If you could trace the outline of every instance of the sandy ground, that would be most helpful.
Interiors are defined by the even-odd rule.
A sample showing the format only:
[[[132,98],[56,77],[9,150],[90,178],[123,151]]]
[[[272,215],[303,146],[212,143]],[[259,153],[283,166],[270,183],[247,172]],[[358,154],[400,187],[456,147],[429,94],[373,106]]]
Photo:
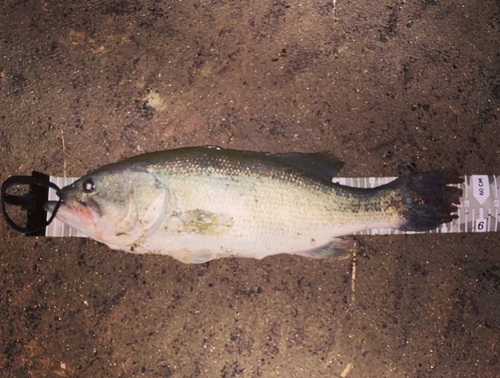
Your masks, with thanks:
[[[101,165],[142,152],[191,145],[215,144],[232,148],[274,151],[332,151],[346,163],[341,176],[383,176],[450,167],[464,173],[500,173],[499,83],[499,4],[494,1],[317,1],[131,0],[89,1],[3,0],[0,4],[0,179],[37,170],[59,176],[78,176]],[[437,235],[360,237],[357,261],[356,292],[352,293],[352,259],[315,261],[285,255],[258,261],[233,258],[190,267],[163,256],[139,256],[113,251],[90,240],[28,238],[13,232],[2,220],[0,263],[0,376],[11,377],[499,377],[500,238],[498,234]]]

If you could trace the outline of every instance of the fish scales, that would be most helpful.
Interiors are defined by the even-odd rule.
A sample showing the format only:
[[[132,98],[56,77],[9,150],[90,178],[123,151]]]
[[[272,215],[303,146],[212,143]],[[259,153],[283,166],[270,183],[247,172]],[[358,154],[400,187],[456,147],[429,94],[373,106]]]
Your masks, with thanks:
[[[249,224],[257,217],[261,216],[262,220],[283,221],[288,229],[296,222],[298,227],[304,227],[304,223],[320,224],[325,222],[331,230],[332,222],[338,220],[343,224],[350,218],[369,217],[380,211],[380,197],[370,201],[372,196],[368,195],[363,198],[364,191],[360,189],[355,196],[338,185],[319,181],[315,178],[308,177],[299,171],[288,171],[280,167],[269,167],[250,161],[248,165],[238,161],[233,162],[227,159],[201,159],[197,158],[192,161],[183,161],[184,171],[175,163],[173,169],[163,165],[155,167],[156,171],[161,172],[163,167],[166,172],[166,178],[173,185],[172,177],[177,176],[179,180],[176,192],[190,195],[197,199],[204,199],[203,193],[211,193],[213,197],[202,202],[193,202],[186,206],[208,208],[212,205],[213,211],[227,211],[228,207],[227,196],[224,202],[220,202],[221,194],[228,195],[228,186],[238,198],[239,202],[249,194],[250,198],[239,210],[251,211],[251,219],[247,219]],[[216,192],[214,179],[220,180],[219,185],[226,185],[225,193]],[[197,192],[191,193],[185,189],[191,186],[203,189],[201,198]],[[238,182],[242,185],[239,188],[234,184]],[[202,181],[201,177],[205,177],[209,180]],[[263,181],[268,177],[272,181]],[[281,212],[274,212],[269,216],[274,209]],[[188,182],[192,178],[192,183]]]
[[[61,220],[115,249],[138,253],[154,253],[165,254],[187,263],[198,263],[229,256],[261,258],[280,253],[289,253],[316,258],[345,256],[352,244],[352,240],[342,237],[355,232],[376,227],[419,229],[434,227],[455,217],[453,213],[459,200],[459,190],[448,185],[459,181],[457,174],[433,172],[401,178],[392,183],[372,189],[359,189],[332,183],[331,178],[342,165],[329,154],[275,154],[228,150],[210,147],[180,149],[142,155],[100,168],[62,190],[62,205],[57,215]]]

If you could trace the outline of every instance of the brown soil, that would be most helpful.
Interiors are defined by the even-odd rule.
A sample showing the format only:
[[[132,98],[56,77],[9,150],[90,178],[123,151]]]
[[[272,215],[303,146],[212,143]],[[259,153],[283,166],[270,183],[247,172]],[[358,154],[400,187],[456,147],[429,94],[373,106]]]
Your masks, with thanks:
[[[99,166],[137,153],[189,145],[215,144],[234,148],[275,151],[332,151],[346,162],[341,176],[391,175],[453,166],[462,173],[500,174],[498,2],[384,1],[301,1],[147,0],[71,1],[3,0],[0,5],[0,179],[37,170],[54,175],[79,176]],[[228,259],[192,267],[161,256],[139,256],[113,251],[90,240],[28,238],[11,231],[2,220],[0,231],[0,369],[2,377],[335,377],[467,377],[493,377],[498,375],[500,257],[499,234],[359,237],[355,299],[351,290],[352,261],[312,261],[286,255],[258,260]]]

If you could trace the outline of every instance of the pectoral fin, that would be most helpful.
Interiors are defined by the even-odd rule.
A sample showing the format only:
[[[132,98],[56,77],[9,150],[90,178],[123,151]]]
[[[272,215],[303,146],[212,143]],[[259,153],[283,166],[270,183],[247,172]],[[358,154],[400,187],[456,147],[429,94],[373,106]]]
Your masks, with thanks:
[[[229,230],[233,226],[234,222],[233,218],[227,214],[215,213],[199,209],[182,212],[179,217],[182,222],[181,232],[204,235],[220,235]]]

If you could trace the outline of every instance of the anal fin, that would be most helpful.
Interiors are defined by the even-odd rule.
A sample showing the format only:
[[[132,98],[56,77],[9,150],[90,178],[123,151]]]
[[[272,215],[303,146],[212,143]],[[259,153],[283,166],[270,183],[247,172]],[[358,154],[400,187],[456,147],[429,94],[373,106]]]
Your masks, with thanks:
[[[317,259],[332,258],[341,259],[345,259],[350,257],[353,251],[357,247],[356,240],[352,237],[343,236],[335,238],[330,242],[326,244],[316,248],[309,250],[299,252],[295,253],[295,254],[310,258]]]
[[[168,252],[168,255],[181,262],[187,264],[199,264],[207,262],[212,260],[215,258],[215,254],[208,250],[191,250],[187,248],[182,249],[174,250]]]

